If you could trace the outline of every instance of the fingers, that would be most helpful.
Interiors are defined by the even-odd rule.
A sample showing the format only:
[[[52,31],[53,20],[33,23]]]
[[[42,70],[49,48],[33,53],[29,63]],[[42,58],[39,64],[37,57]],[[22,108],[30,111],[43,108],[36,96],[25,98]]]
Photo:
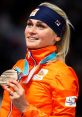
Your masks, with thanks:
[[[20,95],[16,92],[7,87],[6,88],[6,89],[9,93],[11,99],[14,100],[20,98]]]
[[[7,84],[12,87],[15,88],[15,86],[19,88],[20,86],[18,82],[19,81],[14,80],[10,80]]]
[[[15,92],[19,92],[20,89],[21,91],[22,87],[16,80],[10,80],[7,84],[8,86],[12,88]]]
[[[4,89],[8,91],[11,97],[16,98],[18,96],[22,96],[24,94],[24,90],[22,86],[18,83],[17,79],[18,79],[17,71],[16,71],[13,69],[9,70],[8,70],[2,73],[1,76],[0,81],[1,85]]]
[[[15,97],[16,98],[17,96],[17,98],[22,96],[24,94],[24,90],[22,86],[15,80],[12,80],[8,82],[7,85],[6,87],[5,85],[5,89],[9,92],[10,96],[14,98]]]

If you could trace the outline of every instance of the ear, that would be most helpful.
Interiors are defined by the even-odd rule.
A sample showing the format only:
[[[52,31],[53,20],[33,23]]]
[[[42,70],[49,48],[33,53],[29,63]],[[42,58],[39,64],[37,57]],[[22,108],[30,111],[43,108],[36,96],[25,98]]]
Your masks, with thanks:
[[[57,41],[57,42],[61,40],[61,38],[57,35],[55,35],[55,41]]]

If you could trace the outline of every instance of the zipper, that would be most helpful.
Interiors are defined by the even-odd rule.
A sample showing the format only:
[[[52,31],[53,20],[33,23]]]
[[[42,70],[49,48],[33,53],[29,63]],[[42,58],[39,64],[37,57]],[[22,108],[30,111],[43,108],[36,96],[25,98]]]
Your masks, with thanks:
[[[10,110],[7,117],[10,117],[11,116],[13,105],[11,100],[10,105]]]

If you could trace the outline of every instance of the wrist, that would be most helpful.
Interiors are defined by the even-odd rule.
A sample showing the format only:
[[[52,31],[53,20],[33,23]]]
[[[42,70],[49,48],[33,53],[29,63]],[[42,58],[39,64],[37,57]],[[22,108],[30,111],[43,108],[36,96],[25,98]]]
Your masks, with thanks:
[[[28,103],[24,103],[26,104],[21,107],[23,108],[20,108],[20,110],[22,113],[26,112],[26,111],[29,106],[29,104]]]

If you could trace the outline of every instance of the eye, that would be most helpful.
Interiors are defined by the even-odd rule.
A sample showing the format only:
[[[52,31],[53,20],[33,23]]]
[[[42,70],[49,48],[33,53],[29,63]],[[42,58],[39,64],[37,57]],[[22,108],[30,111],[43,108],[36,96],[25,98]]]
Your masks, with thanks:
[[[34,25],[30,22],[27,22],[27,27],[32,27]]]
[[[40,29],[42,29],[47,28],[42,24],[37,24],[37,27]]]

